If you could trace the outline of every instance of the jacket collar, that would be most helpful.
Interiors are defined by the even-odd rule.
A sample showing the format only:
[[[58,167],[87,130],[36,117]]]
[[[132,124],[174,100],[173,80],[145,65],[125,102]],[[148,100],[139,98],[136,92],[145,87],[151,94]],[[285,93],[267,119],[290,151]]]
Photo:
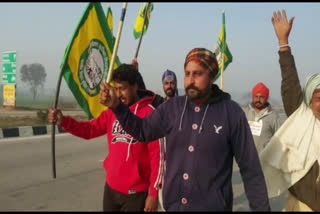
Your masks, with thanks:
[[[137,106],[137,104],[139,108],[144,107],[150,104],[152,104],[152,103],[155,98],[155,96],[154,92],[147,90],[140,90],[142,89],[138,90],[138,95],[140,99],[135,103],[130,106],[129,105],[130,110],[134,110]]]
[[[207,101],[202,104],[211,104],[218,103],[224,100],[230,100],[231,98],[230,94],[226,92],[224,92],[221,90],[219,88],[216,84],[212,84],[211,87],[211,94]]]

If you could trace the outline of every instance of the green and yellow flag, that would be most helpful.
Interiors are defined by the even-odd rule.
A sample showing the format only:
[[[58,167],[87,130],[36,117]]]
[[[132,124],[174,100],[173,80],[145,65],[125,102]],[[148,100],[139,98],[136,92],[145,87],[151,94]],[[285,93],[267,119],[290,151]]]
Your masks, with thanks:
[[[226,41],[225,21],[225,14],[223,11],[222,16],[222,25],[220,34],[217,42],[215,51],[214,52],[216,56],[219,66],[219,70],[217,76],[216,74],[215,81],[219,77],[221,73],[222,63],[222,56],[224,56],[224,71],[225,71],[227,67],[232,61],[232,55],[229,49],[228,48]]]
[[[113,18],[111,9],[110,5],[108,5],[106,17],[108,18],[106,18],[108,26],[111,32],[113,33]]]
[[[143,3],[143,4],[140,8],[136,21],[134,28],[133,34],[134,32],[134,38],[137,39],[140,37],[144,20],[144,17],[145,11],[147,8],[148,3]],[[146,32],[147,31],[150,19],[150,15],[152,10],[153,10],[153,5],[154,4],[150,3],[151,4],[147,12],[147,16],[145,22],[143,34],[144,36]]]
[[[112,47],[114,47],[115,41],[116,39],[113,34],[113,17],[110,5],[108,5],[106,17],[108,18],[106,18],[108,26],[108,27],[111,32],[113,40]]]
[[[108,26],[104,12],[100,3],[93,2],[88,4],[80,20],[68,45],[63,58],[61,66],[65,81],[81,107],[90,119],[98,117],[107,107],[106,107],[99,103],[99,97],[100,85],[107,76],[112,56],[113,48],[113,36]],[[116,69],[120,64],[119,57],[117,57],[113,68]]]

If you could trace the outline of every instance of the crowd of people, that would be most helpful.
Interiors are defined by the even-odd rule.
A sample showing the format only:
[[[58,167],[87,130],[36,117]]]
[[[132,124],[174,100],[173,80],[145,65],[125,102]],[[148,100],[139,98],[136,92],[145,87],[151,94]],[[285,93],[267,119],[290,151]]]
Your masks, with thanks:
[[[108,107],[99,117],[89,121],[76,121],[71,117],[63,115],[60,109],[49,108],[48,123],[56,123],[68,132],[76,136],[88,139],[107,134],[109,152],[103,164],[106,172],[106,181],[104,185],[103,211],[159,211],[158,204],[161,211],[232,211],[233,201],[232,176],[234,159],[239,167],[245,191],[251,211],[271,211],[269,199],[278,196],[285,191],[289,191],[287,204],[282,211],[320,211],[320,173],[319,169],[320,151],[320,74],[315,74],[307,79],[305,85],[301,87],[293,56],[288,41],[294,18],[287,19],[285,10],[272,13],[272,22],[279,44],[279,60],[282,79],[281,86],[281,95],[287,118],[283,125],[269,102],[269,88],[261,81],[252,88],[252,101],[242,108],[231,98],[230,94],[220,89],[214,82],[219,69],[215,54],[206,48],[194,48],[187,53],[184,64],[184,80],[185,96],[178,96],[176,73],[168,69],[163,73],[162,81],[165,98],[146,89],[136,58],[129,64],[121,64],[114,72],[112,78],[114,82],[114,87],[105,82],[100,87],[100,103]]]

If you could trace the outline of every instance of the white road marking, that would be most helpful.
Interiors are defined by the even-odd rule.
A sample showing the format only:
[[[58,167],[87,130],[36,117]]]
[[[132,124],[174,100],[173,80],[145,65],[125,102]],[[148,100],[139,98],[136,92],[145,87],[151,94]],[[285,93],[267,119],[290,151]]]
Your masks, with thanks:
[[[42,139],[51,138],[51,134],[47,134],[43,135],[38,135],[27,137],[8,137],[0,139],[0,146],[1,144],[12,143],[20,143],[26,140],[38,139]],[[58,133],[60,134],[56,134],[55,137],[56,139],[60,137],[70,136],[72,134],[66,133]]]

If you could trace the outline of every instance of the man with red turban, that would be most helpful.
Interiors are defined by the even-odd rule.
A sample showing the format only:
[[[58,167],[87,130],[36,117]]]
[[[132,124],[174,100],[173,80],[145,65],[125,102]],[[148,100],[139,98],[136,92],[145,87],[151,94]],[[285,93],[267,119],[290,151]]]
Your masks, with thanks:
[[[280,126],[279,116],[276,112],[272,110],[270,103],[268,102],[269,94],[269,89],[260,81],[252,90],[252,102],[245,107],[243,109],[245,113],[249,123],[254,140],[256,148],[259,154],[264,149],[271,138]]]

